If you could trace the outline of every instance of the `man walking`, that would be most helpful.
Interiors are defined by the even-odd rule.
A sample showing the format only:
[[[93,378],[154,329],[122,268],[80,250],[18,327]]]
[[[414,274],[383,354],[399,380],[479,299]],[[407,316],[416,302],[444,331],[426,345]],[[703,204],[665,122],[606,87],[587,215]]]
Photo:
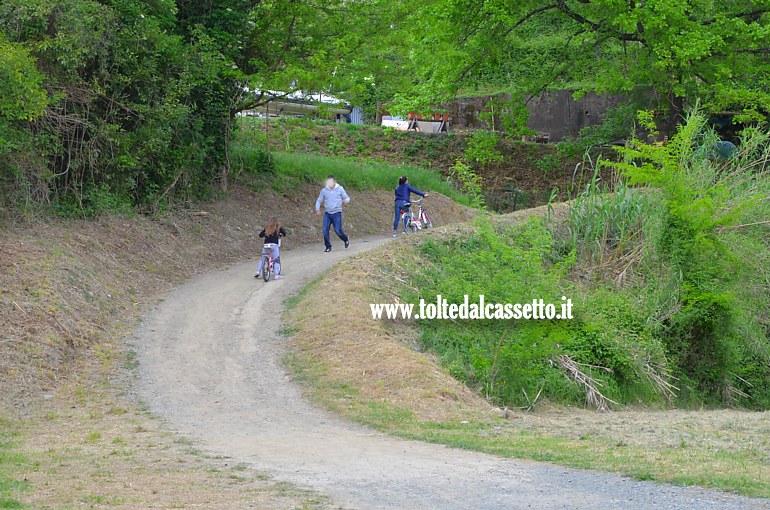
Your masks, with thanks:
[[[325,245],[325,252],[330,252],[332,248],[330,240],[330,226],[333,225],[336,234],[344,243],[346,249],[349,245],[349,239],[342,229],[342,212],[343,204],[346,205],[350,203],[350,198],[341,185],[337,184],[333,176],[329,175],[326,181],[326,186],[322,188],[315,205],[316,217],[321,215],[320,209],[322,204],[325,210],[323,222],[323,233]]]

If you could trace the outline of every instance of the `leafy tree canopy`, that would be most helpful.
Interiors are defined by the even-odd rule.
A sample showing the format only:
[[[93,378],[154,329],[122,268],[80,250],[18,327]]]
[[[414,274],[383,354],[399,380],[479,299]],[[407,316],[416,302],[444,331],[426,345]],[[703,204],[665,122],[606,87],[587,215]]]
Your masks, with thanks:
[[[763,0],[733,0],[726,2],[707,0],[529,0],[513,2],[509,0],[438,0],[421,2],[410,14],[410,72],[416,79],[418,96],[403,93],[400,103],[408,107],[412,103],[437,103],[464,91],[491,88],[534,93],[547,88],[570,87],[577,91],[620,92],[640,88],[650,88],[675,104],[683,98],[701,98],[709,110],[740,110],[749,117],[761,117],[770,111],[769,77],[770,73],[770,2]]]

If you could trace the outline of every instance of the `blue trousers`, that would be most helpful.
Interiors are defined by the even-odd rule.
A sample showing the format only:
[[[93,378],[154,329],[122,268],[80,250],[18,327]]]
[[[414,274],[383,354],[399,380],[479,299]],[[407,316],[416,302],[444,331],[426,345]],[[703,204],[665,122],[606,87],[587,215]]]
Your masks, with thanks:
[[[396,200],[395,202],[394,215],[394,219],[393,230],[396,231],[398,230],[399,224],[401,217],[401,212],[409,210],[410,203],[403,200]]]
[[[333,225],[336,234],[343,242],[347,242],[349,239],[342,229],[342,212],[330,213],[326,212],[324,213],[323,228],[323,235],[326,248],[331,248],[330,235],[330,226]]]

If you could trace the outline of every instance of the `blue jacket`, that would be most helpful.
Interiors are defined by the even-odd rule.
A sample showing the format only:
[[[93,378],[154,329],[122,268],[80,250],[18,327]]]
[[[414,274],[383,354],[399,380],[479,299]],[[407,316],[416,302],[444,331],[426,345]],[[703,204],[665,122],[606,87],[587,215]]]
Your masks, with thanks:
[[[411,202],[410,194],[413,193],[424,197],[425,193],[413,187],[410,184],[407,183],[398,185],[395,189],[395,201],[401,200],[405,202]]]

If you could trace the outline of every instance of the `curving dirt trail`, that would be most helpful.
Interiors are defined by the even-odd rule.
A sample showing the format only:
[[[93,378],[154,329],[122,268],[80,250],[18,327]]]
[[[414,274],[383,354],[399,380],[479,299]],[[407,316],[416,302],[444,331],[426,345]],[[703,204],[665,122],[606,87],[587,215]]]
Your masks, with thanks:
[[[346,508],[369,509],[496,509],[698,509],[770,509],[770,503],[696,488],[680,488],[630,480],[619,476],[564,468],[547,464],[498,458],[493,456],[392,438],[343,421],[307,403],[282,366],[286,340],[280,336],[282,300],[299,291],[304,283],[344,257],[385,243],[385,239],[366,241],[355,239],[347,251],[337,242],[331,254],[323,254],[321,245],[282,252],[286,279],[265,283],[252,277],[256,263],[239,264],[222,271],[211,272],[175,289],[144,318],[133,339],[140,363],[137,392],[152,411],[208,451],[274,474],[278,478],[315,488]]]

